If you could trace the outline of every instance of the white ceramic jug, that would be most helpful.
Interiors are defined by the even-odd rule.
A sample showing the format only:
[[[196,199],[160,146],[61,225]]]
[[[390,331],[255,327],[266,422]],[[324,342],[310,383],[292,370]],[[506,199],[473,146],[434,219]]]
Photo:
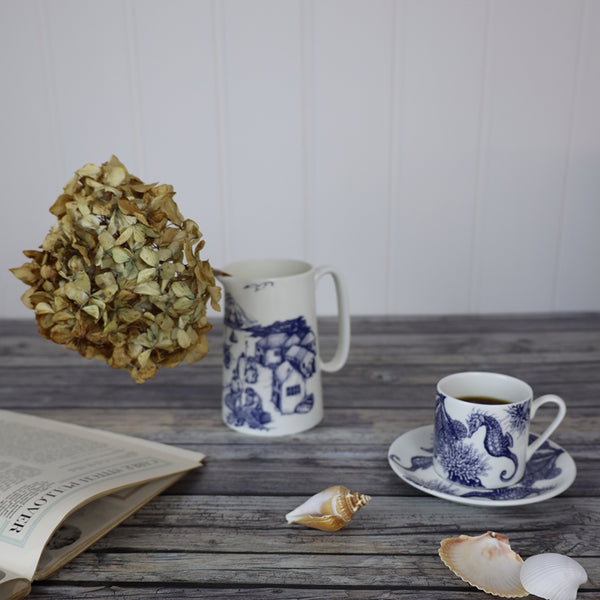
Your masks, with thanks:
[[[267,436],[278,436],[296,433],[315,427],[323,418],[323,403],[320,371],[338,371],[346,362],[350,344],[350,321],[346,291],[341,274],[332,266],[313,267],[304,261],[278,259],[241,261],[225,266],[218,277],[224,288],[225,298],[223,374],[223,420],[229,427],[244,433]],[[331,275],[335,283],[338,311],[338,344],[334,355],[328,362],[320,358],[315,291],[317,281],[325,275]]]

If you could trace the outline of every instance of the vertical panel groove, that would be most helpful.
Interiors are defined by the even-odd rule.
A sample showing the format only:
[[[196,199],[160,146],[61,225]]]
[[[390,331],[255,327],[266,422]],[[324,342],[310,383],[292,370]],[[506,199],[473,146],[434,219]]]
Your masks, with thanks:
[[[555,246],[554,268],[552,286],[552,308],[557,311],[558,303],[558,283],[564,239],[564,233],[567,199],[571,168],[576,111],[580,94],[582,71],[582,56],[587,8],[587,0],[583,0],[579,7],[579,13],[578,36],[575,67],[573,71],[573,78],[568,130],[565,146],[565,153],[562,186],[560,200],[559,222],[557,230],[557,238]]]
[[[48,110],[51,129],[51,137],[55,140],[56,152],[54,157],[55,165],[54,169],[56,189],[61,189],[63,185],[62,176],[74,170],[72,165],[67,166],[65,156],[63,139],[58,110],[56,84],[53,65],[54,59],[49,37],[48,25],[49,21],[48,6],[43,0],[38,0],[36,15],[38,20],[37,27],[40,36],[42,52],[41,58],[45,92],[47,99]]]
[[[136,20],[135,10],[132,0],[128,0],[123,6],[125,25],[127,33],[127,45],[129,77],[128,78],[131,107],[133,116],[132,123],[133,146],[136,160],[140,173],[145,173],[145,148],[142,123],[142,102],[140,80],[140,68],[137,31],[135,26]]]
[[[391,35],[392,53],[390,74],[391,78],[389,151],[387,214],[386,239],[384,307],[385,314],[391,314],[394,305],[392,295],[399,287],[393,284],[397,276],[394,272],[394,263],[392,249],[392,240],[394,229],[398,216],[396,205],[400,200],[401,156],[401,125],[403,108],[401,91],[404,79],[405,41],[405,0],[394,0],[392,4]]]
[[[211,0],[211,12],[213,20],[214,70],[215,105],[217,116],[217,136],[218,174],[220,201],[221,239],[221,253],[223,264],[227,263],[229,259],[228,225],[230,214],[230,181],[228,149],[227,104],[226,100],[227,96],[225,81],[225,25],[222,4],[219,0]]]
[[[491,73],[491,41],[493,17],[493,0],[486,0],[486,21],[484,39],[484,55],[482,63],[482,83],[478,121],[479,134],[478,139],[478,149],[476,175],[474,185],[473,217],[472,222],[473,229],[471,233],[469,312],[478,312],[481,308],[480,304],[481,266],[477,258],[479,254],[478,250],[482,244],[481,231],[485,200],[483,196],[485,173],[485,157],[488,140],[487,116],[489,112],[490,98],[489,90]]]
[[[302,136],[302,175],[303,229],[303,253],[305,258],[312,263],[315,259],[310,250],[312,246],[310,236],[313,230],[311,224],[314,213],[313,209],[314,187],[314,107],[315,96],[314,73],[315,63],[314,40],[314,0],[300,0],[300,24],[302,72],[302,96],[301,100],[302,112],[301,118]]]
[[[598,215],[597,131],[599,3],[588,0],[505,2],[501,0],[458,0],[454,3],[407,0],[253,0],[181,0],[161,11],[160,0],[110,0],[117,16],[102,10],[90,21],[87,2],[34,0],[2,4],[4,73],[8,86],[1,103],[9,125],[2,149],[10,167],[6,174],[8,189],[20,190],[33,162],[45,161],[36,177],[36,187],[25,191],[34,227],[45,227],[47,191],[58,190],[82,163],[117,154],[137,172],[159,165],[191,192],[179,196],[192,212],[202,209],[213,243],[215,267],[245,254],[285,251],[313,262],[328,260],[351,272],[370,272],[376,298],[354,276],[351,287],[355,311],[372,314],[573,310],[598,308],[600,284],[592,265],[600,243],[594,231]],[[172,139],[186,158],[183,163],[165,139]],[[17,223],[25,212],[23,207],[9,216]],[[18,228],[12,227],[6,242],[17,240]],[[6,306],[21,294],[15,285]],[[168,86],[155,94],[156,78]],[[247,231],[255,233],[249,251]]]

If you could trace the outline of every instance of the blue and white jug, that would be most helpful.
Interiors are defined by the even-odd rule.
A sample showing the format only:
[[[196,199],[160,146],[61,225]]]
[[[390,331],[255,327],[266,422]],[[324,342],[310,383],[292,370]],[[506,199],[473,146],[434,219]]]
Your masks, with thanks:
[[[341,274],[332,266],[313,267],[304,261],[278,259],[241,261],[227,265],[218,277],[225,291],[222,410],[224,422],[231,428],[244,433],[266,436],[277,436],[297,433],[314,427],[322,420],[324,413],[321,380],[321,371],[333,372],[341,369],[347,359],[350,343],[350,321],[346,291]],[[315,291],[318,280],[325,275],[331,275],[335,284],[338,310],[338,344],[334,355],[328,362],[320,358]]]

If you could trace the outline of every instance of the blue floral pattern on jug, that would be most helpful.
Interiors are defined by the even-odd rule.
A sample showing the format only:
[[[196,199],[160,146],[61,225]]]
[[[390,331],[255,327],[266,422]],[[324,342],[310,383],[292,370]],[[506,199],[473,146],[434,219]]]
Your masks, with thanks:
[[[505,457],[510,460],[515,467],[509,471],[505,470],[499,475],[502,481],[509,482],[518,471],[518,457],[512,452],[513,440],[512,431],[516,434],[522,434],[525,430],[530,410],[530,401],[509,407],[508,411],[509,415],[507,426],[508,431],[504,431],[500,421],[479,408],[474,409],[464,423],[449,416],[445,406],[446,395],[437,393],[435,420],[436,437],[434,451],[437,460],[446,473],[449,480],[458,484],[476,488],[485,488],[481,480],[490,470],[489,458]],[[467,441],[481,428],[485,428],[484,448],[486,453],[477,451]]]
[[[256,320],[246,314],[232,296],[226,294],[224,324],[232,330],[225,341],[223,355],[225,368],[230,374],[224,393],[227,410],[226,421],[233,426],[266,430],[276,414],[282,415],[303,414],[312,411],[315,398],[306,385],[316,372],[316,336],[303,317],[274,322],[266,326],[259,325]]]

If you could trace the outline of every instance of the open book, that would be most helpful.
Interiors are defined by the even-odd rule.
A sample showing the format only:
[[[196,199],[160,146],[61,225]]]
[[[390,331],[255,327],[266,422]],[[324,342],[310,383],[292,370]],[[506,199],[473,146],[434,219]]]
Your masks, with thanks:
[[[22,414],[0,410],[0,600],[16,600],[28,595],[33,580],[46,578],[190,470],[200,466],[204,458],[202,454],[136,438]]]

